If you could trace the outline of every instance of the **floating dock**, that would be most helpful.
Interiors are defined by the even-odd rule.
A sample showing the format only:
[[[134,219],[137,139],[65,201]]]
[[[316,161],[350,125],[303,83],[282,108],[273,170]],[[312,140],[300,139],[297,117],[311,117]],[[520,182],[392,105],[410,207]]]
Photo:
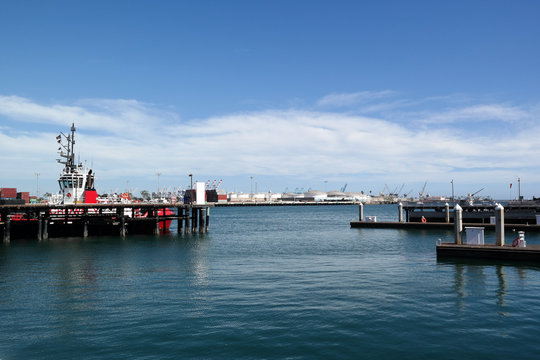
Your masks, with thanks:
[[[114,235],[125,236],[129,234],[158,234],[168,231],[173,220],[177,221],[177,234],[203,233],[208,231],[210,219],[210,205],[171,204],[163,203],[158,204],[132,203],[125,204],[117,203],[106,204],[74,204],[62,205],[40,204],[16,205],[0,205],[0,235],[4,243],[17,238],[44,240],[53,237],[76,236],[84,237],[96,235]]]
[[[540,245],[528,245],[525,247],[514,247],[511,245],[498,246],[494,244],[474,245],[463,244],[459,245],[454,243],[441,243],[436,246],[437,257],[456,258],[474,258],[493,259],[517,261],[525,261],[536,262],[540,261]]]
[[[433,230],[454,230],[454,223],[438,222],[385,222],[351,221],[350,224],[351,228],[377,228],[400,229],[410,229]],[[540,225],[514,224],[508,224],[504,223],[505,230],[513,231],[540,232]],[[495,224],[480,224],[487,230],[495,230]],[[468,227],[479,226],[479,223],[463,223],[463,227]]]

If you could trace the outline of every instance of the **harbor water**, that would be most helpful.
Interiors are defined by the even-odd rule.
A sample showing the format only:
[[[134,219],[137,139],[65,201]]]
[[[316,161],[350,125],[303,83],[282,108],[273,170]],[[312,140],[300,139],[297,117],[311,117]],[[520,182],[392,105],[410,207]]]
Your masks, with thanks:
[[[351,229],[349,222],[358,218],[358,206],[299,206],[295,207],[260,207],[216,208],[211,210],[210,232],[206,234],[146,236],[71,238],[52,239],[40,243],[34,240],[16,240],[0,248],[0,359],[398,359],[537,359],[540,355],[540,267],[530,264],[515,264],[495,261],[437,260],[435,250],[436,240],[452,241],[454,233],[444,230]],[[377,220],[397,220],[397,205],[366,205],[363,212],[367,216],[377,216]],[[540,244],[540,235],[526,233],[527,244]],[[507,243],[517,235],[506,231]],[[486,230],[486,242],[496,235]]]

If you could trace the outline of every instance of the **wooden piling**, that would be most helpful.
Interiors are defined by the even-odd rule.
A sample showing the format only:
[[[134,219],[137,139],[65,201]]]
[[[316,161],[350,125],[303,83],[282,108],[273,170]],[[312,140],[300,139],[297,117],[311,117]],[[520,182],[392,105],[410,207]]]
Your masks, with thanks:
[[[185,220],[184,227],[185,234],[190,234],[190,208],[187,208],[186,210],[185,217],[184,222]]]
[[[198,220],[198,209],[196,208],[192,208],[192,220],[191,229],[192,233],[195,233],[197,228]]]
[[[201,207],[198,212],[199,212],[199,233],[204,233],[204,223],[205,217],[203,215],[204,210]]]
[[[181,218],[184,216],[184,212],[183,208],[177,207],[177,214],[178,218],[177,223],[177,233],[178,235],[182,234],[183,228],[182,230],[184,218]]]
[[[43,221],[41,216],[39,216],[38,222],[38,226],[37,239],[38,241],[42,241],[42,223]]]
[[[127,232],[126,225],[126,217],[123,215],[122,215],[120,220],[120,236],[122,237],[126,237]]]
[[[205,231],[208,232],[209,228],[210,211],[210,209],[208,206],[206,209],[206,226]]]
[[[8,243],[10,243],[11,223],[11,219],[10,221],[9,217],[6,217],[4,221],[4,233],[3,242],[7,244]]]
[[[154,209],[155,223],[154,231],[154,235],[158,235],[160,234],[159,223],[159,211],[158,209]]]
[[[84,219],[83,222],[83,238],[87,238],[88,236],[88,220]]]

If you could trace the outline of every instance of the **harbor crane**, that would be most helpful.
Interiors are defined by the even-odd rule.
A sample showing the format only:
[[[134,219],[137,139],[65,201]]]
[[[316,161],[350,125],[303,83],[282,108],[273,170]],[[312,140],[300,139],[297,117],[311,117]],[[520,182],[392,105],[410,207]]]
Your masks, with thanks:
[[[419,201],[423,201],[424,197],[424,192],[427,185],[427,180],[426,180],[423,186],[421,191],[419,193]]]
[[[348,184],[346,183],[341,189],[340,191],[343,192],[345,192],[346,189]]]

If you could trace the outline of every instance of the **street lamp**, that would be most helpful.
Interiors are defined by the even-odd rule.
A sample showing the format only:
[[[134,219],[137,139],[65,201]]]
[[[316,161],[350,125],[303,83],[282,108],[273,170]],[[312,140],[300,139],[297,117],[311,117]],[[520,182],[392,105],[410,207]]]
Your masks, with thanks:
[[[39,198],[39,179],[40,173],[36,172],[35,174],[36,178],[36,196],[38,200]]]
[[[451,182],[452,186],[452,202],[454,205],[455,200],[454,202],[454,182],[452,178]]]
[[[160,193],[159,195],[160,191],[160,181],[159,183],[160,177],[163,174],[160,172],[158,172],[156,173],[157,177],[157,182],[158,186],[157,193],[160,198],[161,198]]]
[[[189,174],[190,180],[190,206],[192,205],[193,201],[193,177],[192,179],[193,175],[191,174]]]

